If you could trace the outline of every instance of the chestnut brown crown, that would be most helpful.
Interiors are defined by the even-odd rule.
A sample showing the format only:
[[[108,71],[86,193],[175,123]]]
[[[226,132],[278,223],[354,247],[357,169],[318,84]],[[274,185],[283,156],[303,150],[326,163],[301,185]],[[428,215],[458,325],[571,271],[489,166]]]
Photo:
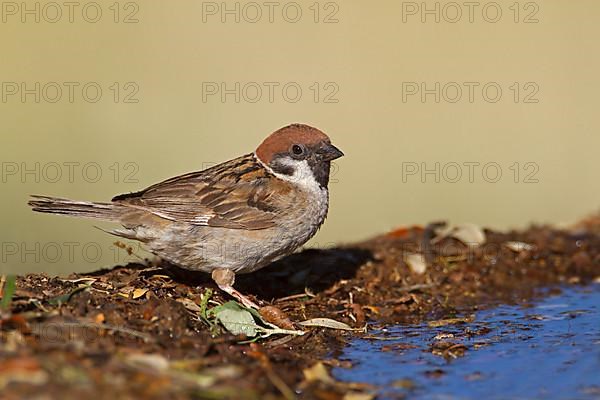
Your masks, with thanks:
[[[297,149],[295,146],[312,149],[320,148],[327,151],[326,161],[330,161],[344,155],[341,151],[331,144],[329,137],[324,133],[318,129],[304,124],[291,124],[276,131],[266,138],[258,147],[255,152],[258,158],[264,163],[268,165],[273,161],[274,157],[285,154],[294,154]]]

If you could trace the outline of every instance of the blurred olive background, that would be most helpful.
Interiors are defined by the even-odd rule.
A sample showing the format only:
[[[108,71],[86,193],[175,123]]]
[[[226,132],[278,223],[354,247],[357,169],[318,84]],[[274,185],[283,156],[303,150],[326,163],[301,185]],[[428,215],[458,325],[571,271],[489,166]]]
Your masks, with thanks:
[[[0,107],[2,182],[1,273],[88,271],[134,258],[112,244],[116,239],[93,227],[99,222],[32,213],[25,204],[30,193],[89,200],[108,200],[115,194],[137,190],[172,176],[205,167],[252,151],[267,134],[288,123],[304,122],[324,130],[347,155],[334,166],[329,219],[309,245],[321,247],[361,239],[402,225],[421,224],[440,219],[504,229],[538,223],[568,223],[598,209],[600,191],[598,180],[600,143],[598,109],[600,54],[598,50],[600,3],[595,1],[481,2],[473,10],[447,2],[425,2],[426,13],[421,2],[381,1],[373,4],[358,1],[254,3],[176,1],[75,3],[73,10],[61,5],[62,17],[47,3],[4,3],[0,25],[2,100]]]

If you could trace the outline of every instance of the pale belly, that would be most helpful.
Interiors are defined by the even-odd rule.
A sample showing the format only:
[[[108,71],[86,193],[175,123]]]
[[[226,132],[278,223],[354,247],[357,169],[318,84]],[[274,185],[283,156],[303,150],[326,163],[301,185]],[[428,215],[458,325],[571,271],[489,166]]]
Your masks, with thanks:
[[[295,209],[285,218],[283,223],[276,227],[253,231],[203,226],[198,226],[193,228],[172,226],[157,239],[147,242],[151,251],[164,259],[185,269],[209,272],[218,268],[224,268],[231,269],[237,273],[249,273],[261,268],[276,260],[289,254],[308,241],[318,230],[325,219],[327,212],[327,197],[324,205],[321,201],[311,202],[303,209]]]

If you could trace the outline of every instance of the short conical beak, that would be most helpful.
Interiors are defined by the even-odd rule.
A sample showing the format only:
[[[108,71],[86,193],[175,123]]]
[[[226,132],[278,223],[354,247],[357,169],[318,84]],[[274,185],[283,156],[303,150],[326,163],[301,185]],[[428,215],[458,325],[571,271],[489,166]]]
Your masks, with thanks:
[[[336,147],[334,145],[327,143],[322,146],[317,152],[321,158],[321,159],[325,161],[329,161],[337,159],[345,155],[344,154],[344,153]]]

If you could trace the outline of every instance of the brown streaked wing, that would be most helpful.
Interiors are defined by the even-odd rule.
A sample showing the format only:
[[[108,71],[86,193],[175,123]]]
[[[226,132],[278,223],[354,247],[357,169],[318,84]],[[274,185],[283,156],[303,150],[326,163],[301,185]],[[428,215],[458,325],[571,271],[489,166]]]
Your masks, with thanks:
[[[267,188],[270,181],[268,173],[254,158],[252,153],[202,171],[194,172],[175,177],[159,183],[139,192],[114,197],[113,201],[130,205],[166,219],[188,224],[250,230],[264,229],[275,225],[275,214],[278,208],[275,203],[277,199],[272,197],[272,191]]]

